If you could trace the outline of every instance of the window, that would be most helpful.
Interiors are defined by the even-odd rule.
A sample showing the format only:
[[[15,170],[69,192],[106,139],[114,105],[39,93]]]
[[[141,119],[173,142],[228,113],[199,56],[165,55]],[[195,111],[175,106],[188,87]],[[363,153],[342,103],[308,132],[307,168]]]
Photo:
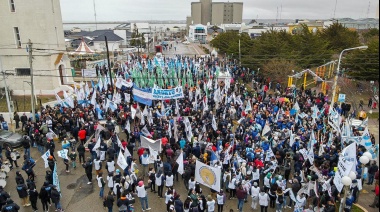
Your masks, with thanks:
[[[21,48],[21,41],[19,29],[18,27],[14,27],[14,31],[16,43],[17,48]]]
[[[30,68],[18,68],[14,69],[16,70],[16,75],[19,76],[30,76],[31,72],[30,73]]]
[[[9,4],[10,2],[10,8],[11,12],[16,12],[14,0],[10,0]]]

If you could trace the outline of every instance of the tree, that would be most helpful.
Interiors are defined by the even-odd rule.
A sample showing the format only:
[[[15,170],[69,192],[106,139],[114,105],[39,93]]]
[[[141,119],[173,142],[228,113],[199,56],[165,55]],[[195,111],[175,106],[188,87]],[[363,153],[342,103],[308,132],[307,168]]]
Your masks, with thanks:
[[[294,61],[290,61],[285,59],[271,59],[270,61],[263,65],[262,70],[263,68],[263,72],[261,72],[264,76],[269,78],[282,84],[286,84],[289,75],[293,75],[292,70],[299,70],[299,68]]]
[[[144,34],[140,34],[137,32],[133,32],[131,36],[130,46],[138,47],[142,46],[141,47],[145,48],[145,39],[143,35]]]
[[[296,57],[295,58],[296,62],[300,67],[304,68],[308,68],[317,67],[326,63],[330,59],[332,55],[332,51],[328,49],[328,44],[323,40],[319,34],[315,34],[310,31],[307,25],[301,25],[300,32],[293,36],[292,35],[294,46],[292,46],[293,51]]]
[[[226,54],[235,59],[238,59],[239,55],[239,39],[240,39],[242,55],[247,53],[251,50],[253,42],[247,33],[245,33],[239,34],[238,32],[234,31],[228,31],[220,34],[210,42],[211,46],[218,49],[220,54]]]
[[[345,49],[355,47],[359,45],[360,45],[359,38],[359,34],[355,31],[353,31],[345,27],[341,24],[337,23],[334,23],[334,24],[327,28],[322,30],[320,33],[321,38],[327,43],[328,43],[328,49],[332,50],[338,53]]]
[[[377,81],[379,78],[379,37],[373,37],[368,44],[369,49],[362,51],[353,51],[346,59],[342,65],[342,67],[348,70],[346,74],[356,79],[361,80],[365,80],[367,81],[372,80]]]
[[[375,28],[371,28],[373,29],[368,29],[370,30],[366,32],[362,35],[364,39],[364,43],[368,43],[373,37],[379,37],[379,29]]]

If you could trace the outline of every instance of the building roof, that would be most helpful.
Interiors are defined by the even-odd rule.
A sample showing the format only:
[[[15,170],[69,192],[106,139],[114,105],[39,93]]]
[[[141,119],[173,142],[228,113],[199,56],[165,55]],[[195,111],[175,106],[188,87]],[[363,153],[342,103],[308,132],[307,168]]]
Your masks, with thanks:
[[[95,38],[94,38],[93,42],[104,42],[105,40],[105,36],[106,36],[108,41],[114,42],[116,41],[120,41],[125,40],[114,33],[112,32],[114,31],[108,31],[100,35]]]

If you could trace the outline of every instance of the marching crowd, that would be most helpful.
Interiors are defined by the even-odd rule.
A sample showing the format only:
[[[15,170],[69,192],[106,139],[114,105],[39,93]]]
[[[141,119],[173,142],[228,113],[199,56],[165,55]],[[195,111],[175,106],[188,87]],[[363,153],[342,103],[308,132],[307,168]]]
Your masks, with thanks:
[[[355,146],[356,154],[356,163],[353,169],[357,175],[348,191],[338,189],[334,182],[338,164],[346,149],[352,142],[343,136],[362,136],[361,127],[350,126],[350,121],[355,115],[337,103],[331,108],[329,96],[307,89],[283,88],[281,84],[256,74],[248,69],[240,68],[233,62],[224,64],[232,78],[220,80],[216,74],[217,61],[210,58],[186,58],[186,61],[198,61],[206,75],[192,74],[193,87],[189,83],[183,84],[184,98],[154,101],[150,107],[133,100],[133,88],[126,86],[113,87],[109,84],[104,87],[95,85],[85,97],[90,101],[95,94],[95,103],[74,101],[74,106],[61,105],[42,107],[36,115],[36,122],[21,117],[24,136],[24,162],[22,168],[27,176],[26,182],[19,170],[16,175],[17,191],[24,207],[31,206],[37,212],[37,199],[41,201],[44,211],[48,211],[52,202],[57,210],[63,211],[59,200],[66,195],[60,193],[53,181],[53,174],[57,158],[55,151],[60,149],[54,139],[58,137],[63,149],[67,149],[67,158],[63,158],[67,173],[71,168],[83,167],[90,186],[95,180],[104,207],[111,211],[116,203],[119,211],[133,212],[137,198],[143,211],[152,211],[149,202],[153,193],[165,203],[167,212],[243,211],[244,204],[248,202],[253,210],[259,209],[263,212],[269,209],[280,211],[290,208],[295,211],[335,211],[338,203],[344,206],[344,211],[351,211],[353,204],[358,201],[361,184],[367,179],[369,185],[375,184],[376,197],[371,207],[379,207],[379,173],[376,161],[372,160],[363,171],[358,158],[371,149],[376,153],[374,135],[369,136],[372,143],[369,147],[359,143]],[[195,180],[196,160],[222,170],[221,190],[206,189]],[[47,162],[49,169],[46,173],[45,182],[39,191],[34,184],[35,176],[33,169],[35,162],[30,156],[30,147],[36,147],[40,153],[50,152]],[[0,205],[3,211],[17,211],[21,209],[0,186]],[[130,60],[123,69],[116,70],[117,74],[127,80],[139,60]],[[152,149],[142,145],[141,136],[160,141],[162,150],[154,149],[159,154],[153,154]],[[5,155],[11,165],[17,162],[10,155],[12,149],[8,147]],[[121,98],[113,109],[108,103],[116,94]],[[119,165],[120,153],[127,163],[124,168]],[[338,114],[339,122],[331,124],[332,114]],[[183,155],[183,171],[177,162],[179,155]],[[187,191],[180,192],[177,188],[183,183]],[[102,75],[107,76],[107,69],[101,68]],[[363,107],[361,120],[365,122]],[[152,74],[157,74],[157,68],[153,68]],[[185,61],[179,55],[176,60]],[[202,71],[191,68],[191,72]],[[187,70],[180,70],[184,74]]]

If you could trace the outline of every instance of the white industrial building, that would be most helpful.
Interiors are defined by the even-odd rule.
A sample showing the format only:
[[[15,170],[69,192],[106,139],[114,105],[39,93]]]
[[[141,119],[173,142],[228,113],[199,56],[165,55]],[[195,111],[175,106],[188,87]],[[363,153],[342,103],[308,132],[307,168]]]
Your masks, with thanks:
[[[191,42],[202,41],[206,41],[208,29],[207,30],[207,26],[200,24],[196,24],[198,25],[193,25],[189,26],[189,35],[188,37]]]
[[[29,60],[29,54],[27,46],[29,38],[33,44],[33,69],[35,94],[40,95],[55,94],[54,90],[69,90],[68,84],[73,83],[71,68],[69,59],[65,53],[66,49],[64,37],[60,4],[60,0],[35,0],[31,1],[17,0],[0,0],[0,20],[2,20],[0,34],[0,55],[1,65],[0,69],[10,75],[7,79],[7,84],[13,94],[18,95],[30,94],[30,86],[26,82],[31,82],[31,76]],[[1,82],[0,87],[5,87]]]

